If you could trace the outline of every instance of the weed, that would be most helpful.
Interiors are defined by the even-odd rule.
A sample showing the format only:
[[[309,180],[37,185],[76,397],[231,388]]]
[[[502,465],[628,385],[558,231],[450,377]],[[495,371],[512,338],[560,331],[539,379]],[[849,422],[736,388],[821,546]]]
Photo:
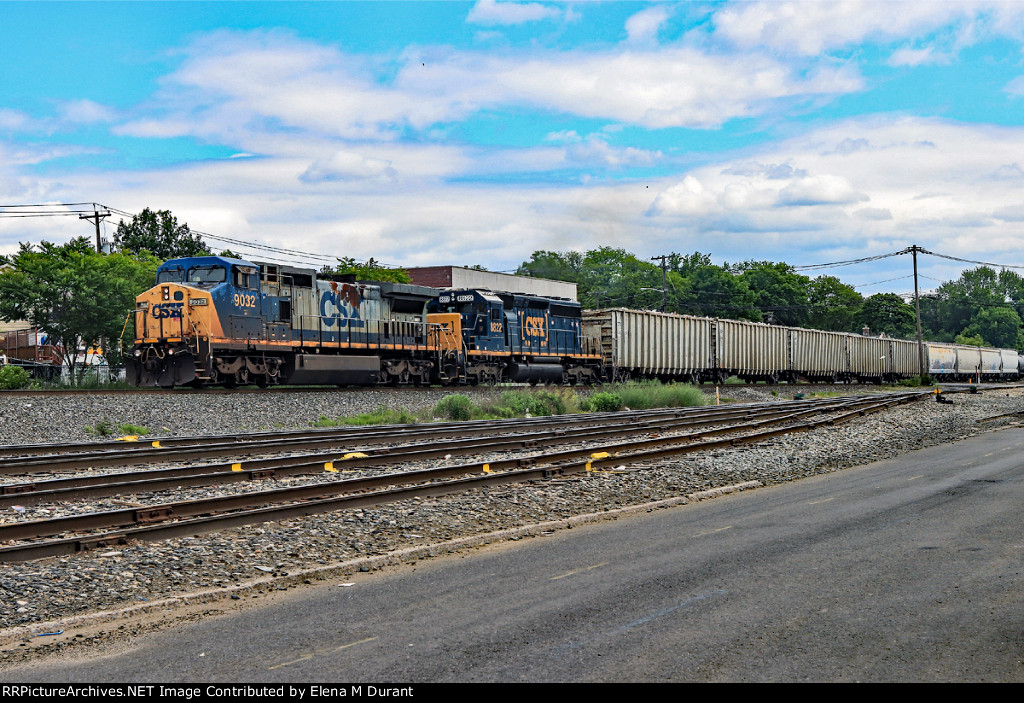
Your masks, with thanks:
[[[478,409],[467,395],[459,394],[453,394],[445,397],[437,403],[433,411],[434,416],[443,418],[454,421],[464,421],[472,419],[474,415],[478,413]]]
[[[612,412],[620,410],[623,406],[623,400],[620,394],[612,392],[601,392],[590,395],[589,399],[589,408],[591,412]]]
[[[29,385],[30,379],[30,375],[28,371],[19,366],[8,364],[0,366],[0,389],[8,390],[24,388]]]
[[[106,417],[97,422],[95,426],[86,426],[85,431],[92,436],[106,437],[115,433],[115,427]]]
[[[709,401],[697,387],[677,383],[662,384],[656,381],[641,381],[615,385],[612,391],[619,394],[624,406],[633,409],[647,409],[663,407],[685,407],[705,405]]]

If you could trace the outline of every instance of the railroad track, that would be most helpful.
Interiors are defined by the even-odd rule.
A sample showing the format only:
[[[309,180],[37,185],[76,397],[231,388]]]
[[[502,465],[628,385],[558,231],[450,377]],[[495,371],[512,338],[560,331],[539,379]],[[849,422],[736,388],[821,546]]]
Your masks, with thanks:
[[[340,509],[379,505],[418,496],[434,496],[465,491],[473,488],[599,471],[610,466],[632,466],[690,452],[760,441],[789,433],[810,430],[927,397],[925,391],[756,405],[696,408],[482,423],[457,423],[457,427],[369,428],[360,451],[304,453],[164,469],[77,476],[3,486],[0,505],[26,505],[118,495],[137,496],[185,486],[212,486],[312,474],[333,479],[282,488],[167,502],[37,520],[27,519],[0,525],[0,561],[18,561],[66,554],[133,540],[159,540]],[[102,456],[117,462],[125,458],[101,454],[20,457],[23,472],[44,472],[48,460],[92,462],[91,466],[103,465]],[[132,453],[134,463],[181,460],[181,451],[210,451],[210,444],[169,448],[151,446]],[[401,465],[442,457],[446,460],[458,455],[477,457],[468,463],[386,473],[373,473],[373,467]],[[282,450],[281,437],[251,446],[233,445],[236,454]],[[296,442],[352,442],[351,428],[343,435],[309,437],[309,433],[294,433]],[[365,475],[342,479],[340,472],[352,469]],[[368,445],[397,442],[399,446],[374,448]],[[518,455],[488,456],[513,451]],[[14,457],[6,465],[13,471]]]
[[[155,440],[127,437],[114,440],[52,444],[0,445],[0,474],[81,469],[98,465],[121,466],[146,461],[191,460],[223,456],[237,456],[249,453],[348,445],[357,439],[360,443],[400,441],[416,437],[439,438],[478,437],[483,432],[529,432],[535,429],[570,428],[604,422],[623,424],[623,412],[570,415],[416,425],[350,426],[312,429],[249,433],[244,435],[215,435],[163,438]],[[630,412],[627,422],[639,423],[667,417],[733,417],[764,412],[765,405],[759,402],[710,407],[672,408]],[[791,407],[809,407],[834,402],[840,399],[809,399],[795,402]]]

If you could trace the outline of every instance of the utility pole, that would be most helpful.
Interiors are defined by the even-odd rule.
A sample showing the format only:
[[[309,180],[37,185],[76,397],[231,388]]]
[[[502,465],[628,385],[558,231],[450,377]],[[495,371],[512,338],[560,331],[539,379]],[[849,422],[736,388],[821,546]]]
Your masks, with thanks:
[[[89,220],[93,220],[95,224],[96,246],[97,253],[102,253],[100,222],[111,214],[110,212],[105,210],[101,212],[98,204],[94,203],[94,212],[91,214],[80,214],[78,219]]]
[[[916,314],[916,323],[919,358],[919,370],[922,383],[926,374],[925,363],[925,357],[923,341],[919,291],[917,261],[917,253],[924,250],[915,245],[908,250],[912,253],[913,263],[914,285],[914,294]]]
[[[667,277],[666,264],[667,256],[665,255],[651,257],[651,261],[661,259],[662,278],[663,278],[662,284],[663,300],[661,311],[663,312],[667,312]]]

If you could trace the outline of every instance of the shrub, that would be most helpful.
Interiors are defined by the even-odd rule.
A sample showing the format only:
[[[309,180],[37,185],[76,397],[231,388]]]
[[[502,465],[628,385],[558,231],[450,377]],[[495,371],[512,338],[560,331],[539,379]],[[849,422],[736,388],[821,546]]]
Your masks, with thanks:
[[[574,391],[569,388],[562,388],[543,389],[536,392],[535,396],[548,405],[552,414],[557,415],[580,412],[579,402],[579,398]]]
[[[0,389],[9,390],[24,388],[29,384],[30,379],[30,375],[28,371],[18,366],[7,364],[0,367]]]
[[[545,416],[553,414],[552,409],[548,402],[539,395],[544,391],[533,393],[521,390],[513,390],[503,392],[494,411],[504,417],[522,417],[528,413],[532,416]]]
[[[617,385],[614,390],[621,396],[623,405],[632,409],[647,409],[665,407],[683,407],[698,406],[707,404],[708,400],[698,388],[682,384],[662,384],[656,381],[643,381]]]
[[[434,409],[434,415],[454,421],[464,421],[472,419],[474,412],[474,405],[470,398],[462,394],[453,394],[447,396],[437,403]]]
[[[623,399],[618,393],[610,392],[601,392],[590,395],[588,404],[591,412],[611,412],[620,410],[623,406]]]

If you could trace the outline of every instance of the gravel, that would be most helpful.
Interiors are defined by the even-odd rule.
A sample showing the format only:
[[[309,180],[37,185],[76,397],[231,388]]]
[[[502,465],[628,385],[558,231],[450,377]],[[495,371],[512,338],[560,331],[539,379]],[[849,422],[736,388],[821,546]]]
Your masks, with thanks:
[[[219,592],[236,600],[310,581],[318,568],[407,549],[405,560],[414,560],[434,551],[429,545],[516,528],[666,500],[682,501],[695,492],[754,481],[766,485],[839,470],[1016,423],[1017,417],[989,418],[1022,409],[1024,389],[1006,388],[973,395],[954,395],[952,405],[923,400],[832,427],[789,435],[758,444],[691,454],[656,464],[549,481],[476,490],[457,496],[408,500],[385,507],[337,512],[165,542],[134,544],[34,562],[4,565],[0,571],[0,629],[0,642],[46,630],[43,625],[66,617],[156,603],[168,609],[165,599],[203,592],[208,600]],[[323,414],[333,417],[386,407],[415,409],[432,406],[449,391],[431,389],[427,391],[377,391],[224,395],[164,395],[13,398],[0,398],[0,444],[81,440],[89,438],[85,427],[101,421],[147,426],[156,436],[223,433],[236,434],[282,427],[307,427]],[[738,402],[783,401],[763,388],[725,387],[722,396]],[[333,577],[352,570],[378,568],[380,560],[322,573]]]

